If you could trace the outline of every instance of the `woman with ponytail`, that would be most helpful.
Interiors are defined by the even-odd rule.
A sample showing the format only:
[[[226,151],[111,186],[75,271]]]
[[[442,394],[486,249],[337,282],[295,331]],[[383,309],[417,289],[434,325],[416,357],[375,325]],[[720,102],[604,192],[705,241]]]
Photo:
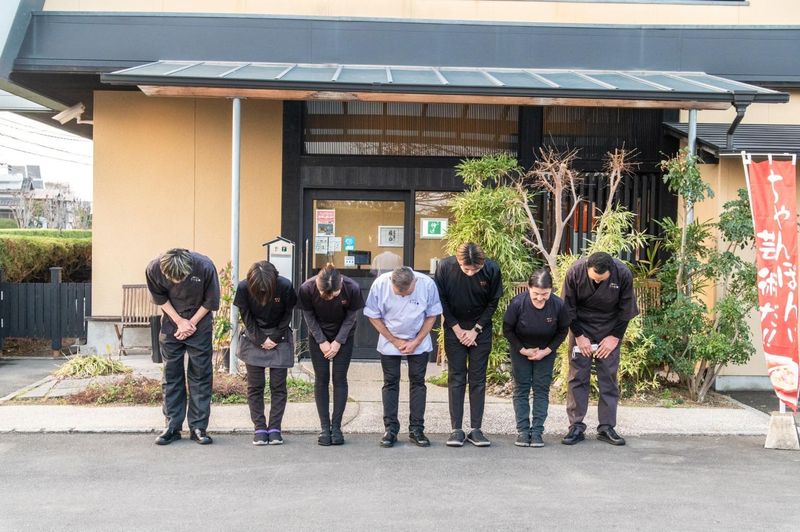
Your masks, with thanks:
[[[341,426],[348,395],[347,374],[351,358],[358,313],[365,306],[360,287],[356,282],[342,274],[329,262],[318,274],[302,284],[299,290],[299,307],[302,311],[309,331],[309,347],[315,374],[315,398],[321,426],[318,443],[323,446],[344,444]],[[331,378],[331,364],[333,387],[333,413],[330,412],[329,385]]]

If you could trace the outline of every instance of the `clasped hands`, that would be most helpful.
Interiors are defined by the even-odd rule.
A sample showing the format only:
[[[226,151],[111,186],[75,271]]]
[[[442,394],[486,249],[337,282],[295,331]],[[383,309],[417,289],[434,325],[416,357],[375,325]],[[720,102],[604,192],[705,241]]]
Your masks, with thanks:
[[[524,348],[520,349],[520,355],[524,356],[532,361],[536,361],[541,360],[547,356],[552,352],[550,348],[546,347],[547,348]]]
[[[607,358],[614,350],[618,346],[620,339],[614,336],[606,336],[603,340],[599,342],[597,350],[593,353],[590,340],[586,336],[582,335],[575,338],[576,344],[582,355],[586,357],[590,357],[594,354],[597,358],[602,359]]]
[[[320,344],[319,345],[321,351],[325,359],[331,360],[337,355],[342,345],[337,341],[329,342],[327,341]]]
[[[457,323],[452,329],[459,341],[464,345],[468,347],[476,346],[477,342],[476,339],[479,333],[474,329],[466,330],[460,327]]]
[[[413,339],[407,340],[395,338],[390,342],[404,355],[409,355],[414,354],[414,352],[419,345],[422,340]]]
[[[194,323],[187,319],[182,319],[176,322],[177,330],[174,335],[176,339],[182,341],[193,335],[196,331],[196,327]]]

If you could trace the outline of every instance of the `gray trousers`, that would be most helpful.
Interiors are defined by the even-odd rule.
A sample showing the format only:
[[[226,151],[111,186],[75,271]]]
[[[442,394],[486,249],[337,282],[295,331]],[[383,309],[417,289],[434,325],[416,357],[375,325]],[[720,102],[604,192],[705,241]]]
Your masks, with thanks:
[[[570,360],[568,380],[567,411],[571,429],[576,428],[581,432],[585,431],[586,426],[583,420],[587,412],[590,392],[590,379],[593,360],[594,361],[599,387],[598,418],[598,431],[615,427],[619,392],[617,377],[619,362],[621,341],[617,348],[607,357],[603,359],[593,357],[587,358],[580,354],[573,356],[574,338],[570,335],[568,355]]]

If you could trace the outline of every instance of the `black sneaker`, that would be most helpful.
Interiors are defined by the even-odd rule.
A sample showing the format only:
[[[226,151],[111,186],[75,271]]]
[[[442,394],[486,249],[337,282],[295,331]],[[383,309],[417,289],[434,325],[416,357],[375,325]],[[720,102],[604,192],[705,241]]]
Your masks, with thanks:
[[[253,441],[253,445],[261,446],[268,445],[268,435],[266,430],[257,430],[254,434]]]
[[[463,430],[459,429],[454,429],[450,434],[446,443],[447,446],[454,447],[463,447],[466,437],[466,436]]]
[[[617,434],[613,428],[609,428],[598,432],[597,439],[616,446],[624,446],[626,442],[625,442],[624,438]]]
[[[466,439],[474,445],[480,447],[487,447],[491,445],[491,443],[483,434],[481,430],[478,428],[474,429],[468,434]]]
[[[201,445],[208,445],[213,443],[212,437],[208,436],[205,429],[196,428],[191,430],[190,439]]]
[[[380,441],[380,446],[386,448],[393,447],[397,439],[396,434],[390,431],[386,431],[382,437]]]
[[[541,434],[535,433],[531,433],[530,436],[530,446],[533,447],[539,448],[544,447],[544,444],[543,439]]]
[[[279,429],[272,429],[268,431],[268,445],[280,445],[284,443],[281,433]]]
[[[417,430],[409,432],[409,439],[414,442],[417,446],[426,447],[430,446],[430,441],[427,437],[422,430]]]
[[[519,432],[517,437],[514,443],[515,446],[524,447],[531,447],[531,434],[527,431]]]
[[[155,443],[157,445],[167,445],[173,442],[181,439],[181,434],[180,430],[166,429],[156,438]]]
[[[331,445],[343,445],[345,441],[340,427],[334,426],[331,431]]]
[[[323,446],[330,446],[332,443],[331,433],[329,429],[323,428],[319,434],[318,439],[318,445]]]
[[[576,427],[571,427],[567,435],[562,439],[561,443],[567,445],[574,445],[585,439],[585,436],[581,430]]]

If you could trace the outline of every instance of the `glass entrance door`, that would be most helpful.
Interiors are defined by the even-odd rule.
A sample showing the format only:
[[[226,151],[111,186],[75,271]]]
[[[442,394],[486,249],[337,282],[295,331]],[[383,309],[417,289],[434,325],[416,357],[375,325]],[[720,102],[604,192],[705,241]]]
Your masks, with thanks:
[[[309,279],[328,263],[332,263],[340,272],[356,281],[361,288],[365,300],[374,279],[379,275],[409,262],[414,239],[413,218],[409,219],[411,212],[409,208],[410,194],[405,192],[352,191],[327,190],[307,190],[305,200],[304,240],[303,244],[304,264],[303,279]],[[363,315],[358,323],[353,354],[355,358],[377,358],[376,349],[378,334]]]

